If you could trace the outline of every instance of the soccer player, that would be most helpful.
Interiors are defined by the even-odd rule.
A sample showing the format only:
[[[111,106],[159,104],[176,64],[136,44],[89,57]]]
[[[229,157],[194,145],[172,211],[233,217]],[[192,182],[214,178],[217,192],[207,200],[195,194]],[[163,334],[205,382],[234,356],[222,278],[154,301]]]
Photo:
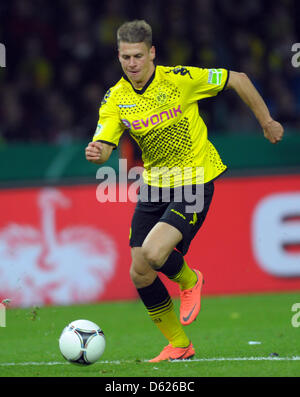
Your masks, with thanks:
[[[114,86],[109,89],[101,102],[98,125],[93,139],[86,148],[86,159],[96,164],[103,164],[118,145],[122,133],[127,130],[140,146],[145,170],[143,176],[144,180],[131,224],[130,239],[132,262],[130,272],[131,278],[150,317],[168,341],[168,345],[151,362],[176,359],[187,359],[194,356],[195,350],[183,327],[194,321],[199,313],[203,280],[203,276],[199,270],[188,265],[184,258],[193,239],[203,223],[208,211],[214,191],[213,181],[227,169],[216,150],[207,138],[207,128],[198,112],[198,101],[204,98],[215,96],[226,89],[234,89],[253,112],[262,128],[265,137],[272,143],[276,143],[282,139],[283,131],[281,124],[273,120],[264,101],[249,79],[246,74],[227,70],[222,68],[208,69],[187,66],[167,67],[154,64],[155,48],[152,44],[152,29],[145,21],[136,20],[122,24],[117,31],[118,56],[124,75]],[[171,297],[157,274],[161,272],[178,284],[180,291],[180,320],[176,315]],[[201,195],[202,202],[195,211],[188,210],[191,200],[182,194],[180,200],[176,199],[176,192],[188,187],[196,199]],[[167,200],[164,193],[168,191],[169,195]]]

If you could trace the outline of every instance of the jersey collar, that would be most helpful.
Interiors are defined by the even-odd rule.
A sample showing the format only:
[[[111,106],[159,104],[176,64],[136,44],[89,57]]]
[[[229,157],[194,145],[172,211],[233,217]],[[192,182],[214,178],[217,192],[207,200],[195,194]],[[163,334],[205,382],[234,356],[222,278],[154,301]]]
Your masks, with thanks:
[[[139,90],[134,87],[131,82],[125,74],[123,74],[123,78],[128,82],[130,83],[132,87],[135,92],[136,93],[141,95],[144,94],[144,93],[149,86],[155,78],[156,66],[153,73],[147,82],[143,87],[143,88]]]

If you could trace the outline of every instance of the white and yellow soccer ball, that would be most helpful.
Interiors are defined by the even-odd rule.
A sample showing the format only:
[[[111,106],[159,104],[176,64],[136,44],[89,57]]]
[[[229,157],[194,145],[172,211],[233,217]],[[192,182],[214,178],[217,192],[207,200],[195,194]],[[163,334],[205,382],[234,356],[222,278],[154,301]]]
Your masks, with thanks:
[[[72,322],[63,329],[59,339],[59,348],[64,358],[68,361],[75,364],[87,365],[95,363],[102,355],[105,349],[106,343],[104,334],[101,328],[96,324],[88,320],[82,320],[77,320]]]

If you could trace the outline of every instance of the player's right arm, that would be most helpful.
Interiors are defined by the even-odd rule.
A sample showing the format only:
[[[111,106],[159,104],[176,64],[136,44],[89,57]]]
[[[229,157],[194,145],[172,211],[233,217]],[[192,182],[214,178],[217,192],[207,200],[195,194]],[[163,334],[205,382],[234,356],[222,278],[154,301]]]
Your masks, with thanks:
[[[119,110],[113,98],[112,93],[113,89],[107,91],[101,103],[99,111],[99,118],[97,128],[93,137],[92,142],[89,143],[85,150],[85,155],[87,160],[95,164],[103,164],[108,160],[113,150],[117,147],[121,136],[125,129],[125,127],[120,119]]]

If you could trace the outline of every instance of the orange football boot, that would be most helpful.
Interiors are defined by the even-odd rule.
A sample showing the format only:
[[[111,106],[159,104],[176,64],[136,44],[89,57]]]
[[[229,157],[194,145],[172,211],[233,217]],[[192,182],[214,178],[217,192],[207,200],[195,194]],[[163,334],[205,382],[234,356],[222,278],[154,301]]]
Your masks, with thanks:
[[[196,318],[200,310],[201,306],[201,294],[202,286],[204,283],[203,276],[201,272],[195,269],[193,269],[197,276],[197,280],[196,284],[192,288],[180,291],[180,297],[181,301],[180,310],[180,321],[182,325],[188,325],[192,323]]]
[[[195,354],[195,351],[192,344],[191,342],[188,347],[184,348],[176,347],[174,347],[170,344],[165,347],[158,356],[148,361],[154,363],[169,360],[167,361],[178,360],[183,360],[192,358]]]

